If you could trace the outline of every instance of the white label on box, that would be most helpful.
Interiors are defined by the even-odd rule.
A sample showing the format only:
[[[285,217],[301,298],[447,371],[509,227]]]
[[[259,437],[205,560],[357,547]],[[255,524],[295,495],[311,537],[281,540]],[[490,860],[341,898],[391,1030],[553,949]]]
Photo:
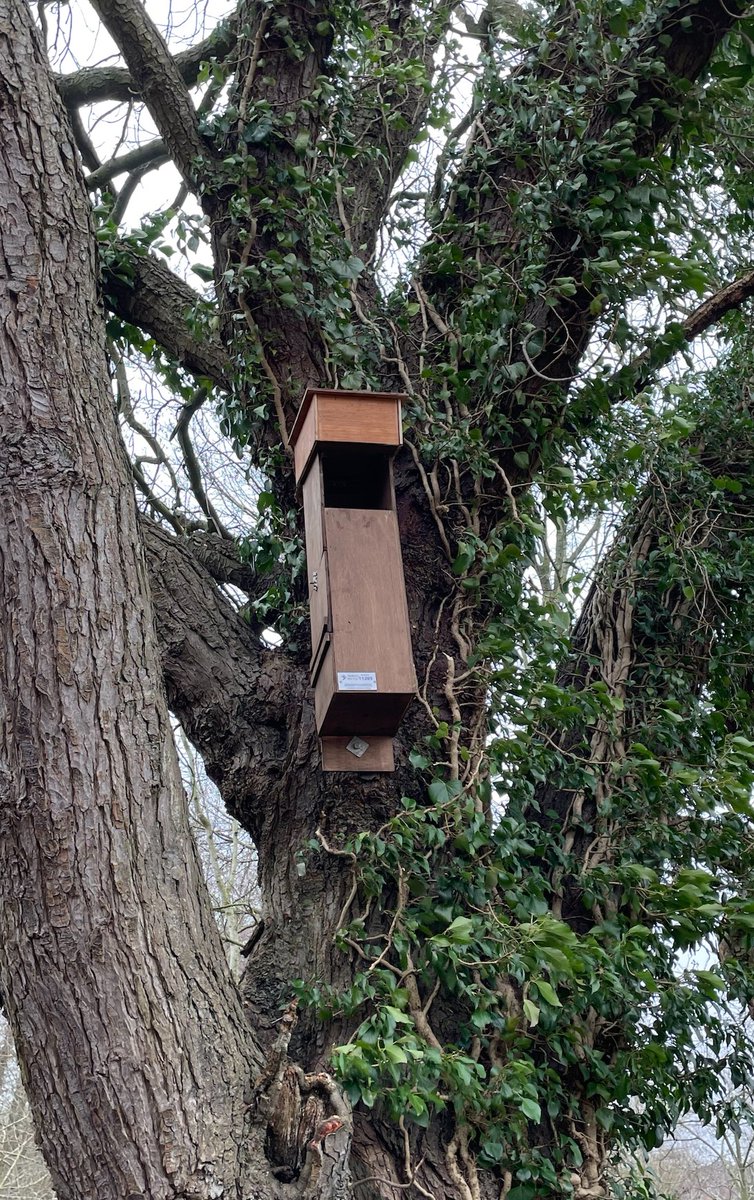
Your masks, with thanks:
[[[338,691],[377,691],[377,678],[375,672],[337,672],[337,681]]]

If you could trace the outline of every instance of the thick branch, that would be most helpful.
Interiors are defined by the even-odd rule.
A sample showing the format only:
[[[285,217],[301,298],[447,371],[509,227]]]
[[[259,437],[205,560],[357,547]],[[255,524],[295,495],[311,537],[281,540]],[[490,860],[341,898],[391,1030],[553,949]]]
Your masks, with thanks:
[[[459,177],[449,192],[445,215],[425,250],[426,273],[423,287],[447,322],[452,325],[455,307],[477,279],[472,266],[503,266],[510,279],[510,305],[517,310],[509,334],[510,360],[525,363],[528,372],[510,391],[559,401],[571,380],[597,321],[594,299],[600,286],[584,268],[595,261],[603,242],[601,233],[573,220],[569,213],[588,207],[590,198],[604,185],[599,146],[609,146],[612,127],[622,121],[621,146],[629,139],[636,154],[634,167],[621,171],[621,187],[630,188],[643,172],[645,161],[667,137],[685,104],[689,85],[703,73],[716,47],[747,7],[743,0],[706,0],[662,7],[654,28],[608,77],[594,78],[593,63],[573,56],[570,47],[578,43],[578,33],[560,26],[544,61],[528,60],[510,80],[510,98],[520,104],[520,91],[529,96],[554,78],[563,86],[594,88],[587,129],[578,135],[578,146],[590,147],[590,155],[569,153],[569,139],[575,135],[565,120],[556,138],[563,150],[560,187],[571,177],[579,178],[579,209],[565,210],[554,201],[548,230],[540,235],[542,262],[536,295],[526,285],[518,292],[518,276],[526,257],[519,252],[523,230],[518,207],[540,177],[549,188],[552,165],[547,159],[547,143],[522,132],[523,155],[520,144],[511,151],[509,131],[500,127],[501,111],[508,99],[506,87],[479,113]],[[463,252],[457,269],[432,275],[432,263],[442,260],[450,240]],[[635,96],[626,112],[616,100],[627,79],[635,82]],[[559,276],[574,280],[576,290],[554,301]],[[498,394],[497,401],[504,413],[507,400]],[[645,65],[653,60],[657,68],[650,72]]]
[[[661,959],[673,964],[679,942],[673,947],[679,912],[651,902],[631,870],[639,863],[649,879],[667,878],[688,864],[716,871],[720,844],[709,832],[718,821],[736,843],[724,795],[708,808],[716,813],[707,826],[709,771],[720,752],[725,730],[751,732],[751,611],[741,583],[741,561],[750,562],[754,494],[751,475],[752,435],[747,384],[727,389],[728,410],[720,403],[719,378],[711,389],[711,402],[698,405],[699,429],[684,447],[667,446],[659,453],[634,511],[621,529],[590,590],[574,630],[571,654],[558,672],[557,682],[570,696],[569,705],[543,703],[529,748],[532,773],[511,804],[511,811],[528,819],[540,858],[549,875],[552,911],[582,936],[601,929],[609,940],[621,926],[645,925],[654,929],[655,978],[662,979]],[[598,1008],[583,1026],[582,1048],[607,1063],[628,1052],[637,1040],[637,1009],[627,998],[612,1009]],[[580,1062],[565,1069],[566,1093],[574,1099],[578,1125],[587,1133],[591,1104]],[[604,1169],[604,1144],[575,1135],[587,1149],[581,1169],[583,1187]],[[542,1059],[550,1067],[559,1054],[543,1042]],[[554,1117],[551,1126],[562,1131],[561,1118]],[[576,1195],[605,1195],[577,1189]]]
[[[353,88],[354,109],[348,123],[348,134],[358,152],[346,163],[343,193],[350,195],[347,204],[339,197],[341,220],[347,207],[345,230],[354,252],[367,260],[371,257],[396,182],[403,168],[407,153],[424,123],[431,97],[426,81],[414,73],[397,81],[384,68],[380,51],[394,61],[423,65],[428,80],[434,72],[434,59],[454,6],[444,7],[428,26],[425,17],[418,17],[412,5],[404,0],[395,5],[388,0],[373,1],[362,6],[365,19],[374,31],[373,56],[364,60],[365,77],[356,77]],[[375,79],[368,77],[372,62],[378,63]],[[385,119],[385,112],[390,112],[390,121]]]
[[[251,626],[219,591],[210,569],[200,564],[196,551],[202,543],[199,536],[183,544],[149,520],[142,518],[159,642],[170,707],[204,758],[208,773],[220,789],[230,810],[242,817],[245,812],[263,810],[265,798],[281,774],[287,750],[287,723],[291,688],[287,680],[290,664],[282,653],[268,649]],[[202,557],[212,561],[216,544],[204,542]]]
[[[198,177],[199,161],[208,157],[209,148],[199,131],[197,116],[187,87],[162,35],[149,17],[139,0],[93,0],[93,6],[124,57],[136,90],[147,106],[173,160],[189,186],[194,186]]]
[[[268,581],[268,576],[262,581],[250,563],[241,561],[233,552],[233,543],[219,533],[199,532],[189,535],[188,547],[198,562],[218,584],[227,584],[239,589],[252,599],[261,592]]]
[[[553,734],[544,709],[544,739],[563,753],[563,766],[535,788],[537,822],[563,829],[567,851],[580,863],[586,846],[593,846],[593,866],[611,853],[599,840],[606,831],[619,840],[623,821],[630,831],[636,823],[631,791],[620,768],[637,740],[650,747],[660,761],[670,753],[662,718],[669,701],[681,706],[683,733],[693,745],[697,702],[704,691],[707,705],[716,702],[709,676],[714,667],[724,678],[729,717],[733,719],[736,679],[749,670],[749,632],[740,591],[740,547],[749,541],[754,503],[751,486],[752,446],[748,386],[744,380],[725,413],[718,401],[697,407],[698,428],[682,450],[672,447],[660,455],[631,516],[627,519],[588,594],[574,630],[571,654],[559,671],[558,684],[581,693],[596,685],[606,689],[615,707],[590,725],[577,724]],[[577,922],[587,920],[576,887],[564,902],[563,913]],[[595,783],[574,790],[568,763],[579,762]],[[677,798],[668,790],[668,804],[674,807]]]
[[[128,102],[138,98],[139,92],[129,71],[120,67],[89,67],[67,75],[56,75],[56,86],[68,108],[105,101]],[[222,62],[227,59],[235,46],[238,34],[238,15],[234,13],[224,21],[206,38],[189,49],[176,54],[173,60],[184,83],[189,87],[196,83],[202,63],[211,60]]]
[[[103,270],[103,280],[106,303],[114,314],[137,326],[154,338],[165,351],[189,371],[207,379],[224,390],[230,390],[232,383],[232,365],[228,355],[218,339],[210,334],[203,336],[196,331],[196,314],[201,308],[202,300],[193,289],[172,272],[166,264],[155,256],[138,254],[127,243],[119,243],[117,260]]]
[[[750,270],[722,287],[698,306],[684,321],[671,324],[658,339],[639,356],[619,371],[609,385],[615,387],[621,397],[625,394],[626,387],[630,386],[632,394],[646,386],[655,372],[671,360],[678,350],[703,334],[730,312],[739,309],[754,293],[754,270]]]
[[[278,252],[279,214],[285,211],[293,229],[298,225],[302,198],[295,181],[302,162],[297,142],[301,137],[313,148],[317,143],[326,106],[321,81],[332,46],[337,17],[331,0],[318,0],[306,6],[286,0],[273,9],[258,0],[251,0],[243,7],[243,30],[239,39],[236,76],[230,104],[239,115],[223,138],[222,153],[255,160],[254,174],[268,195],[257,195],[251,222],[225,218],[212,222],[213,246],[224,335],[238,343],[239,327],[233,316],[243,315],[243,329],[266,378],[279,427],[271,436],[286,443],[287,428],[299,402],[303,385],[327,377],[321,328],[305,306],[285,307],[270,290],[248,296],[228,287],[229,269],[240,267],[250,274],[271,250]],[[271,113],[272,130],[258,137],[258,112]],[[308,252],[303,238],[298,251],[303,260]],[[272,202],[269,210],[259,201],[263,198]],[[280,371],[277,358],[286,366]]]
[[[121,174],[128,173],[149,166],[155,168],[170,160],[165,143],[162,139],[156,139],[143,146],[137,148],[117,158],[112,159],[93,170],[86,178],[86,185],[91,190],[97,189],[108,183],[114,178]]]
[[[721,288],[701,304],[694,311],[680,326],[687,343],[699,336],[729,312],[739,307],[754,294],[754,270],[750,270]]]

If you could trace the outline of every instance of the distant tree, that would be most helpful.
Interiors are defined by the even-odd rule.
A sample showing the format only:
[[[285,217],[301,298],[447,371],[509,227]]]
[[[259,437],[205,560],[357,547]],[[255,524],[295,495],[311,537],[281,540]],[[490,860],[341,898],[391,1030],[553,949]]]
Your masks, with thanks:
[[[283,1200],[415,1200],[593,1200],[609,1194],[612,1157],[621,1146],[656,1146],[684,1110],[726,1119],[720,1076],[751,1070],[751,1041],[723,1006],[751,1000],[754,554],[754,433],[750,387],[754,357],[745,304],[751,293],[751,19],[742,0],[589,0],[473,13],[426,1],[247,0],[205,40],[176,54],[138,0],[93,0],[122,61],[53,78],[39,31],[20,0],[0,0],[0,492],[0,699],[0,984],[41,1146],[60,1200]],[[301,531],[288,439],[303,389],[311,384],[405,392],[406,439],[395,474],[419,691],[398,738],[396,773],[375,777],[321,772],[310,696]],[[258,855],[261,918],[249,937],[240,986],[229,969],[196,852],[168,711],[174,714]],[[545,520],[588,524],[611,510],[623,524],[577,603],[532,579]],[[101,162],[87,110],[118,103],[159,136]],[[169,158],[183,180],[175,205],[126,232],[125,213],[144,172]],[[657,376],[694,339],[713,328],[723,340],[721,366],[706,375]],[[233,447],[258,485],[257,524],[245,529],[222,479]],[[141,399],[134,361],[175,397],[171,427]],[[206,244],[213,266],[193,261],[201,295],[167,265],[171,238],[191,255]],[[679,955],[723,936],[715,970],[679,969]],[[227,440],[196,451],[196,430],[214,407]],[[113,390],[134,456],[129,464],[118,431]]]
[[[648,1160],[648,1167],[662,1194],[675,1197],[679,1200],[750,1200],[754,1192],[754,1132],[750,1125],[734,1120],[719,1129],[719,1137],[692,1119],[683,1122],[667,1145],[652,1152]]]
[[[0,1200],[54,1200],[49,1174],[35,1143],[34,1128],[15,1059],[10,1031],[6,1023],[0,1020]]]

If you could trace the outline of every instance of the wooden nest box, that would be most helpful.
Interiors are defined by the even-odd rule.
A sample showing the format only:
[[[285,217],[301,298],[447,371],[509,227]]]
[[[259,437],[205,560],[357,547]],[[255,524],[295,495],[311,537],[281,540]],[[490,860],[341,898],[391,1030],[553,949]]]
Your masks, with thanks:
[[[416,691],[416,686],[392,472],[392,457],[402,441],[400,394],[339,391],[312,388],[307,390],[291,433],[296,479],[303,496],[312,639],[311,680],[314,691],[316,726],[321,739],[322,769],[345,771],[392,771],[394,767],[392,739]]]

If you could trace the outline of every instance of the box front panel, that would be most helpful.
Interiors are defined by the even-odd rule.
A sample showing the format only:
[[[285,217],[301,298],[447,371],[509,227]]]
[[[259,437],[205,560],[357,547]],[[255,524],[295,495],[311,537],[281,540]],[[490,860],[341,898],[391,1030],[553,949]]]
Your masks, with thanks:
[[[325,513],[325,534],[328,548],[331,621],[336,674],[345,677],[340,691],[406,695],[414,694],[416,687],[396,513],[384,510],[326,508]],[[363,690],[357,686],[360,675],[365,679]]]
[[[317,442],[346,442],[399,446],[402,440],[400,421],[400,402],[388,399],[370,399],[366,393],[356,397],[319,395],[314,398],[317,409]]]

